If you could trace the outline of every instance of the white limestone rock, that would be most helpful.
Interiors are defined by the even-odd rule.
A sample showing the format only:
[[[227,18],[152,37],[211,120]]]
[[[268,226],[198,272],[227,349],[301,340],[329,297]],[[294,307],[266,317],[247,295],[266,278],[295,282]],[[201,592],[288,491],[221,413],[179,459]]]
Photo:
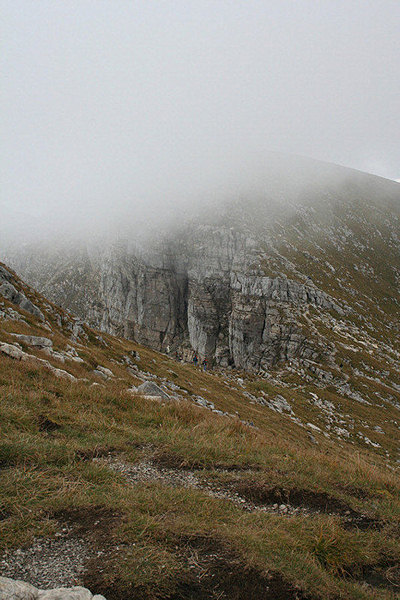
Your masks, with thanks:
[[[100,365],[99,364],[96,368],[96,373],[101,373],[107,377],[105,378],[109,378],[114,377],[114,376],[113,372],[109,369]]]
[[[13,284],[8,281],[0,280],[0,295],[19,307],[40,319],[43,323],[45,320],[44,316],[40,309],[31,302],[23,293],[18,291]]]
[[[0,352],[7,355],[11,358],[22,361],[29,361],[33,363],[44,367],[51,371],[54,376],[67,379],[71,381],[76,381],[76,378],[71,374],[64,370],[56,368],[48,361],[26,353],[15,345],[4,343],[0,343]]]
[[[154,382],[146,381],[137,388],[136,392],[141,395],[152,397],[159,397],[166,400],[170,400],[172,398]]]
[[[0,577],[0,600],[37,600],[39,591],[33,586],[27,583],[20,581],[4,577]]]
[[[53,344],[52,340],[48,338],[36,336],[19,334],[11,333],[10,335],[15,338],[20,342],[27,344],[25,345],[41,348],[52,348]]]

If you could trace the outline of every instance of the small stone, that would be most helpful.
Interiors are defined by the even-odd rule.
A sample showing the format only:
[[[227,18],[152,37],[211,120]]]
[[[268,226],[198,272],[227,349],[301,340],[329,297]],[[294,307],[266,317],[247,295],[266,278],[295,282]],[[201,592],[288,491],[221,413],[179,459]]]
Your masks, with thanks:
[[[109,369],[100,365],[98,365],[94,371],[97,374],[102,376],[106,378],[114,377],[114,376],[113,372]]]

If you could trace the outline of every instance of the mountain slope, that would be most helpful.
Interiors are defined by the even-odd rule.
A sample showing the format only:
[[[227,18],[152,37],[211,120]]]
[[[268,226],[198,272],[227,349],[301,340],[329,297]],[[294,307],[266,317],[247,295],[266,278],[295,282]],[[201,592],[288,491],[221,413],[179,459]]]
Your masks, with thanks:
[[[358,331],[361,345],[368,343],[388,346],[395,353],[399,351],[398,336],[400,257],[400,186],[393,182],[341,167],[298,158],[290,165],[277,159],[268,166],[268,176],[249,195],[213,207],[204,204],[201,213],[169,230],[150,231],[147,242],[138,242],[134,228],[117,242],[84,248],[71,245],[54,252],[45,246],[8,251],[9,261],[27,280],[55,301],[95,326],[161,350],[189,356],[194,351],[217,365],[265,371],[278,362],[293,360],[333,361],[339,349],[334,335],[326,335],[326,328]]]
[[[370,404],[348,394],[345,381],[342,395],[310,368],[300,376],[295,368],[273,367],[268,377],[219,367],[209,373],[130,341],[93,330],[25,285],[11,270],[0,267],[0,457],[2,473],[0,484],[1,575],[24,579],[42,588],[81,583],[112,600],[123,598],[230,598],[395,599],[398,587],[400,496],[397,458],[400,415],[399,392],[376,380],[376,370],[368,383],[393,398]],[[141,395],[137,387],[145,381],[159,385],[170,397],[170,401]]]

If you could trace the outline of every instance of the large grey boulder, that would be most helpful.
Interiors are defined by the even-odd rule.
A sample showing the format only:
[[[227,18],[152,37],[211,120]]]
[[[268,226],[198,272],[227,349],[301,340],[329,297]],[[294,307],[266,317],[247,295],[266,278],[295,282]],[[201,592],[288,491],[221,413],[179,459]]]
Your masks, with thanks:
[[[12,579],[4,577],[0,577],[0,600],[37,600],[38,596],[38,590],[33,586],[27,583],[20,581],[16,581]]]
[[[171,400],[170,396],[164,391],[156,384],[154,382],[146,381],[137,388],[137,394],[144,395],[154,397],[161,397],[162,399]]]
[[[56,588],[49,590],[39,590],[28,583],[23,582],[4,577],[0,577],[0,600],[107,600],[101,595],[93,595],[88,589],[78,586],[67,588]]]
[[[1,343],[0,346],[0,352],[16,360],[24,360],[24,357],[28,355],[20,348],[14,345],[5,343]]]

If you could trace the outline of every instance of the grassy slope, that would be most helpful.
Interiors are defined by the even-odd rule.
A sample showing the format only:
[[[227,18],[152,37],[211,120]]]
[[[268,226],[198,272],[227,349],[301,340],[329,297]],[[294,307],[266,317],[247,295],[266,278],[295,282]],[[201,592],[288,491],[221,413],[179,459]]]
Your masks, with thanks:
[[[130,342],[102,334],[105,345],[88,329],[89,341],[77,350],[86,363],[53,364],[87,380],[74,383],[54,378],[49,371],[28,362],[20,363],[0,354],[0,532],[1,549],[29,545],[37,536],[52,536],[68,522],[81,526],[80,534],[105,551],[100,568],[95,560],[88,564],[85,583],[111,600],[122,598],[222,598],[227,597],[294,598],[302,593],[311,598],[382,599],[395,598],[396,566],[400,559],[400,485],[397,473],[380,451],[333,440],[317,434],[319,445],[311,444],[307,431],[267,407],[251,404],[244,392],[266,387],[267,395],[279,392],[305,411],[304,419],[319,417],[307,403],[304,388],[296,396],[295,383],[277,388],[248,374],[239,386],[231,373],[206,373]],[[178,470],[190,467],[199,478],[239,492],[254,502],[298,501],[311,511],[288,516],[270,512],[248,512],[226,499],[211,497],[201,489],[176,487],[149,480],[132,486],[104,463],[90,460],[111,452],[131,464],[145,458]],[[139,368],[171,380],[183,390],[212,400],[217,408],[255,423],[257,428],[247,426],[238,419],[219,416],[184,399],[163,405],[131,394],[127,387],[140,382],[127,372],[121,358],[133,349],[140,352]],[[10,320],[0,322],[0,341],[12,342],[9,332],[50,335],[35,319],[24,313],[26,324]],[[59,308],[50,313],[41,297],[25,289],[48,315],[55,348],[62,350],[71,340],[56,324],[54,313],[64,314]],[[100,386],[90,386],[96,379],[92,372],[97,363],[112,369],[116,377]],[[340,399],[347,411],[364,410],[364,420],[375,419],[375,408]],[[347,526],[342,513],[348,511],[360,518]],[[396,431],[385,435],[395,445]],[[373,581],[373,588],[362,584],[363,580]]]

